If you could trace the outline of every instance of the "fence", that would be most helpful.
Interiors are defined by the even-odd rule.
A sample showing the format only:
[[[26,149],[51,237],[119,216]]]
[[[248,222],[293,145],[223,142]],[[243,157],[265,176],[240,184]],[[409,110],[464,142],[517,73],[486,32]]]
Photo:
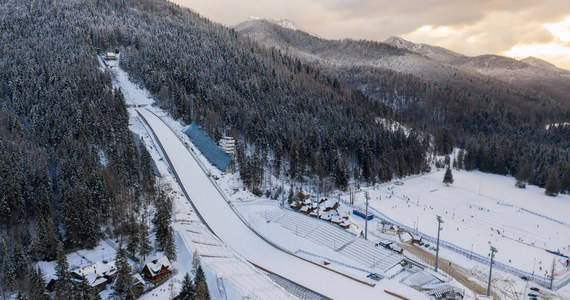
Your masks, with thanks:
[[[534,282],[544,287],[550,287],[551,278],[541,276],[515,268],[496,261],[494,261],[494,266],[496,268],[514,275],[520,278],[525,277]],[[457,253],[484,264],[490,264],[490,258],[478,254],[460,247],[452,243],[440,240],[440,246]],[[371,212],[378,218],[389,222],[399,226],[410,232],[415,232],[415,234],[432,243],[436,243],[437,239],[436,238],[416,230],[398,222],[390,218],[371,206],[369,206],[369,212]],[[552,287],[553,291],[559,288],[564,286],[570,282],[570,272],[562,276],[554,279]],[[354,207],[354,206],[344,201],[343,202],[348,205]]]

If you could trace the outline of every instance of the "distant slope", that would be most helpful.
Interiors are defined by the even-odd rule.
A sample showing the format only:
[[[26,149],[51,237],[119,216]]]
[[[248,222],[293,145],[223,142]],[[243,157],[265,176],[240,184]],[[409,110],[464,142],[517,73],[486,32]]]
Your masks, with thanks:
[[[360,84],[347,76],[341,81],[350,82],[352,86],[380,100],[387,101],[374,94],[374,90],[383,87],[379,86],[371,86],[370,76],[363,76],[361,72],[377,73],[389,70],[415,77],[412,82],[425,82],[439,85],[460,87],[484,100],[492,96],[491,101],[499,101],[506,105],[512,105],[513,109],[520,107],[545,106],[567,109],[570,105],[570,72],[536,60],[518,61],[510,58],[494,55],[486,55],[470,57],[439,47],[413,43],[397,37],[388,38],[385,42],[346,40],[326,40],[299,30],[291,30],[277,23],[264,20],[251,20],[235,26],[235,30],[269,47],[274,47],[307,61],[336,69],[359,68],[358,76],[364,77]],[[547,118],[558,118],[549,109]],[[333,77],[336,72],[330,72]]]

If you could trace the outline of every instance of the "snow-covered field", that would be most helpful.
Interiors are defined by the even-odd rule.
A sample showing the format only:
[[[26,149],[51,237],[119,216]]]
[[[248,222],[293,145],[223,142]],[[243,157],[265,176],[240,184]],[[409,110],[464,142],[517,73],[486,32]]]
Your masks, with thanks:
[[[403,180],[403,185],[384,184],[374,189],[368,190],[371,196],[370,207],[398,222],[432,236],[437,236],[437,228],[436,215],[440,215],[444,221],[441,239],[478,254],[487,256],[491,245],[500,250],[496,255],[497,261],[531,273],[534,265],[535,274],[544,276],[546,270],[550,270],[553,258],[565,263],[565,259],[547,252],[546,249],[560,251],[566,255],[570,253],[570,217],[570,196],[566,195],[551,197],[544,195],[544,190],[535,186],[529,186],[525,189],[519,189],[514,186],[515,180],[511,177],[474,172],[458,171],[454,172],[455,184],[448,186],[442,184],[444,170]],[[365,201],[363,192],[356,195],[355,205],[363,206]],[[564,267],[559,263],[556,270],[560,270]]]

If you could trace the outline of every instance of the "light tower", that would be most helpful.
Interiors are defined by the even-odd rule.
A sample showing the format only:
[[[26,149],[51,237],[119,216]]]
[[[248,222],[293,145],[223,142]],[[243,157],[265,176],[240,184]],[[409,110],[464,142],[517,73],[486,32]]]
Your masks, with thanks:
[[[492,275],[492,267],[495,253],[499,251],[494,247],[492,246],[490,247],[491,253],[490,270],[488,282],[487,295],[488,296],[490,296],[491,285]]]
[[[442,228],[441,229],[441,224],[444,223],[442,219],[439,215],[437,215],[438,227],[437,243],[436,248],[436,253],[435,270],[437,273],[438,269],[438,261],[439,250],[440,232]]]

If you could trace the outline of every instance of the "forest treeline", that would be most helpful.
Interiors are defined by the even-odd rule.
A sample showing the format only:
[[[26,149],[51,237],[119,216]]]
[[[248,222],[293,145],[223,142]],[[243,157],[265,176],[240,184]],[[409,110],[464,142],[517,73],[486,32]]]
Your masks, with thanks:
[[[325,67],[323,72],[335,79],[357,89],[361,87],[362,92],[379,101],[386,103],[397,112],[419,127],[433,135],[436,142],[434,150],[440,154],[449,154],[452,148],[439,146],[451,143],[455,146],[465,150],[466,155],[455,159],[466,159],[458,164],[469,170],[476,169],[486,172],[505,175],[509,174],[525,182],[544,187],[553,172],[557,175],[556,193],[570,191],[570,187],[567,179],[570,174],[570,126],[546,126],[570,120],[570,103],[565,95],[556,95],[541,94],[534,90],[519,87],[479,76],[467,76],[451,80],[444,85],[440,82],[421,79],[413,75],[400,73],[380,68],[359,67],[341,68]]]
[[[136,146],[133,135],[128,128],[128,116],[121,91],[113,89],[110,73],[102,71],[88,33],[93,24],[90,16],[97,11],[92,1],[31,1],[7,0],[0,4],[0,246],[1,291],[29,291],[34,285],[30,280],[39,280],[30,264],[37,260],[52,260],[56,258],[58,249],[65,251],[94,247],[102,237],[112,237],[125,232],[129,225],[129,217],[140,207],[144,194],[153,195],[154,179],[148,155],[140,155]]]
[[[389,106],[410,125],[432,135],[434,139],[434,151],[439,154],[448,154],[454,146],[462,148],[469,153],[466,167],[499,174],[510,174],[536,185],[545,186],[544,178],[557,176],[556,192],[565,192],[569,189],[564,176],[568,174],[569,154],[566,128],[546,129],[546,125],[570,121],[570,85],[563,75],[538,69],[540,80],[532,81],[524,75],[528,66],[521,62],[498,56],[465,57],[439,48],[426,45],[413,45],[442,56],[435,59],[384,43],[372,41],[340,40],[327,40],[303,31],[285,28],[266,20],[250,20],[235,26],[240,35],[254,39],[269,48],[276,47],[319,70],[337,84],[345,85]],[[468,68],[461,64],[478,66],[490,75],[484,75],[477,72],[477,67]],[[504,77],[492,77],[494,70],[502,74],[511,74]],[[514,73],[519,69],[523,72],[520,76]],[[411,73],[400,72],[396,70],[406,70]],[[527,164],[528,157],[534,158]]]

